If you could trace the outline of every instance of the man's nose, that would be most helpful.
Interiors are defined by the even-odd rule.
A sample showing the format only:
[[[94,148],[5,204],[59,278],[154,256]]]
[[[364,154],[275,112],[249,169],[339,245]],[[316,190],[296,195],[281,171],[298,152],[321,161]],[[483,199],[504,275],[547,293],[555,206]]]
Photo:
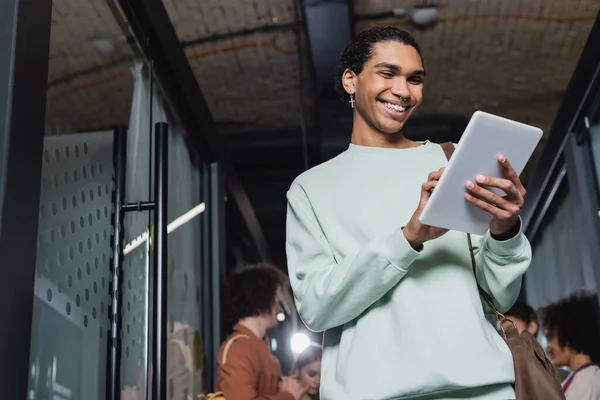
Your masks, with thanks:
[[[411,95],[409,86],[407,81],[406,78],[402,77],[398,77],[397,79],[396,77],[394,84],[391,89],[392,94],[399,97],[403,98],[407,98]]]

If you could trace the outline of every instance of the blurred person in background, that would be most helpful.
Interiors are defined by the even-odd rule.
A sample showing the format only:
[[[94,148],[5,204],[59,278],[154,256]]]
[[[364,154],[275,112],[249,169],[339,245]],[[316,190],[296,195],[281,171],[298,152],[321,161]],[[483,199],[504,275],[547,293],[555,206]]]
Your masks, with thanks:
[[[308,391],[303,400],[319,400],[319,394],[321,370],[322,347],[314,342],[302,352],[298,355],[297,355],[292,366],[292,371],[291,376],[299,382],[303,386],[307,387]]]
[[[538,319],[535,310],[530,306],[521,302],[516,302],[511,309],[504,314],[508,319],[515,323],[519,334],[526,330],[535,337],[537,336],[539,328],[538,323]],[[504,325],[505,330],[509,329],[511,325],[509,321],[506,321]]]
[[[217,378],[216,391],[220,391],[226,399],[237,400],[302,400],[308,389],[295,379],[288,377],[281,377],[280,361],[271,353],[267,331],[277,326],[278,322],[277,315],[283,311],[279,302],[282,292],[289,289],[287,277],[279,268],[269,264],[262,263],[242,268],[233,273],[229,284],[228,299],[232,315],[236,323],[233,327],[233,333],[221,346],[217,359]]]
[[[514,322],[519,333],[527,331],[537,338],[539,331],[539,325],[537,313],[532,307],[527,304],[518,301],[510,310],[505,313],[505,316],[510,320]],[[569,374],[562,367],[555,366],[555,374],[559,382],[563,381]],[[509,321],[506,321],[503,327],[506,332],[512,325]],[[498,327],[499,333],[503,334],[502,329]]]
[[[540,310],[540,320],[549,344],[547,351],[556,366],[569,368],[570,372],[568,376],[562,383],[567,400],[600,400],[600,337],[600,317],[598,309],[598,301],[596,295],[582,294],[576,294],[552,304]]]

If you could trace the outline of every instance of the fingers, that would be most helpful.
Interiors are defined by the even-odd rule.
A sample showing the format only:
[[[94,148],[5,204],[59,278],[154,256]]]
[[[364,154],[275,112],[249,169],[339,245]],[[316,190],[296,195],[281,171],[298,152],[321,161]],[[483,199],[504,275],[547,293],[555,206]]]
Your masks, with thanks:
[[[438,171],[432,172],[428,175],[428,177],[427,181],[438,180],[439,180],[445,169],[446,168],[440,168]]]
[[[511,212],[512,213],[518,213],[524,204],[523,198],[510,181],[500,179],[498,183],[494,182],[494,178],[487,177],[483,179],[478,179],[477,185],[470,181],[465,184],[470,194],[477,198],[485,201],[497,207]],[[487,186],[501,188],[508,196],[503,197],[479,185],[485,183]],[[488,182],[492,182],[492,184],[486,183]]]
[[[429,180],[429,181],[423,184],[422,187],[422,191],[431,193],[436,186],[437,186],[438,180]]]
[[[510,211],[500,208],[495,205],[488,202],[480,199],[470,194],[471,193],[465,193],[465,199],[474,205],[478,207],[487,212],[496,218],[502,220],[507,220],[514,217],[514,214]]]
[[[521,180],[507,159],[501,154],[498,158],[499,163],[502,167],[505,178],[512,182],[519,193],[521,197],[525,197],[526,191],[522,184]]]
[[[512,181],[508,179],[500,178],[478,175],[476,179],[477,184],[500,189],[504,191],[511,199],[518,199],[523,200],[522,196]]]

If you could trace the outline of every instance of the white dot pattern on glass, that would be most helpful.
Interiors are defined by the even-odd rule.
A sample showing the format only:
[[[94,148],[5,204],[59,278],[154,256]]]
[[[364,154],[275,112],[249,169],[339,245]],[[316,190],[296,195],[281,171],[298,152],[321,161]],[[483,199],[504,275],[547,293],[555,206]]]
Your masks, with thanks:
[[[48,287],[40,299],[55,308],[60,303],[61,311],[88,334],[94,336],[103,347],[107,340],[100,338],[109,328],[108,309],[104,309],[104,303],[110,303],[109,288],[99,289],[100,282],[108,280],[110,274],[111,236],[111,215],[104,212],[112,208],[113,169],[113,132],[92,133],[52,136],[46,136],[44,144],[38,235],[38,246],[36,270],[36,286]],[[104,190],[96,192],[98,187],[110,188],[109,193]],[[96,268],[91,267],[96,259]]]
[[[120,335],[122,339],[122,359],[123,381],[136,382],[147,363],[145,348],[146,339],[147,313],[146,309],[147,289],[148,251],[146,242],[142,244],[123,258],[123,278],[121,311],[122,315],[122,325]],[[147,231],[149,212],[133,212],[125,214],[124,229],[124,243],[129,243]],[[137,342],[137,346],[132,344]]]

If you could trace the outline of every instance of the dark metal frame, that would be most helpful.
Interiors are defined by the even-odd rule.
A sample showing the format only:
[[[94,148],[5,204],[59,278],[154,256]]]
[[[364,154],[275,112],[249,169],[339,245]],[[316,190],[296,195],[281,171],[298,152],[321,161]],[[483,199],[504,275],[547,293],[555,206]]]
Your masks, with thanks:
[[[127,142],[127,127],[119,127],[114,130],[113,155],[113,162],[115,178],[114,183],[113,200],[114,210],[112,216],[113,233],[112,238],[111,271],[112,279],[109,283],[109,291],[111,302],[109,317],[111,326],[107,349],[106,399],[119,399],[121,394],[121,340],[120,335],[122,323],[122,317],[121,312],[123,272],[122,265],[123,257],[122,248],[124,237],[125,191]]]
[[[593,111],[592,106],[600,94],[600,18],[599,12],[564,98],[554,123],[548,142],[528,188],[529,194],[523,213],[524,229],[529,238],[534,241],[541,225],[554,199],[560,185],[564,179],[568,179],[569,187],[578,211],[580,235],[579,250],[582,256],[583,272],[585,279],[594,279],[596,287],[600,288],[600,270],[596,262],[600,257],[600,220],[599,216],[600,198],[598,185],[594,175],[589,139],[589,132],[584,120]]]
[[[153,272],[152,283],[153,287],[152,312],[153,329],[152,334],[152,398],[167,399],[167,328],[168,318],[167,314],[168,260],[167,237],[168,183],[168,125],[162,121],[155,125],[155,165],[154,186],[155,196],[154,223],[152,235],[153,259],[152,268]]]
[[[108,337],[106,387],[106,399],[117,400],[121,397],[121,333],[122,319],[121,310],[123,286],[123,270],[122,265],[123,257],[124,217],[126,212],[154,211],[154,222],[151,232],[151,242],[153,251],[152,274],[152,294],[151,319],[152,323],[151,342],[151,364],[153,369],[151,390],[155,398],[166,399],[167,387],[166,375],[167,371],[167,287],[168,249],[167,245],[168,175],[168,125],[163,122],[155,123],[154,168],[154,200],[134,203],[125,203],[127,131],[125,127],[116,128],[114,132],[114,147],[115,189],[113,193],[113,202],[114,206],[111,266],[112,279],[109,288],[111,299],[111,311],[109,316],[111,325],[111,333]]]
[[[579,240],[578,244],[582,262],[583,275],[586,282],[595,281],[596,287],[600,289],[600,269],[596,260],[600,260],[600,217],[598,213],[600,204],[591,156],[588,139],[582,142],[578,141],[577,137],[574,133],[569,139],[564,150],[565,160],[568,173],[569,190],[573,197],[578,214]]]
[[[22,0],[0,1],[0,22],[2,29],[0,36],[0,251],[0,270],[4,278],[0,287],[0,318],[2,325],[0,332],[0,353],[2,357],[0,380],[3,399],[26,399],[28,394],[29,368],[37,236],[44,136],[46,97],[52,4],[51,0],[26,1]]]
[[[205,256],[202,270],[203,284],[203,331],[204,343],[203,350],[206,383],[209,388],[213,388],[216,383],[216,361],[221,339],[221,306],[220,302],[221,298],[220,288],[225,279],[225,190],[224,178],[217,163],[213,163],[205,166],[203,188],[204,193],[203,200],[210,203],[208,218],[204,218],[204,225],[203,236],[211,238],[211,243],[204,246]]]
[[[560,161],[564,147],[580,116],[591,91],[591,84],[599,73],[600,65],[600,20],[600,12],[599,12],[581,56],[578,62],[554,122],[545,148],[527,188],[528,192],[527,200],[522,213],[525,231],[531,237],[531,225],[534,218],[542,218],[546,211],[542,206],[548,194],[548,190],[553,184],[552,180],[556,175],[556,171],[561,168]]]

